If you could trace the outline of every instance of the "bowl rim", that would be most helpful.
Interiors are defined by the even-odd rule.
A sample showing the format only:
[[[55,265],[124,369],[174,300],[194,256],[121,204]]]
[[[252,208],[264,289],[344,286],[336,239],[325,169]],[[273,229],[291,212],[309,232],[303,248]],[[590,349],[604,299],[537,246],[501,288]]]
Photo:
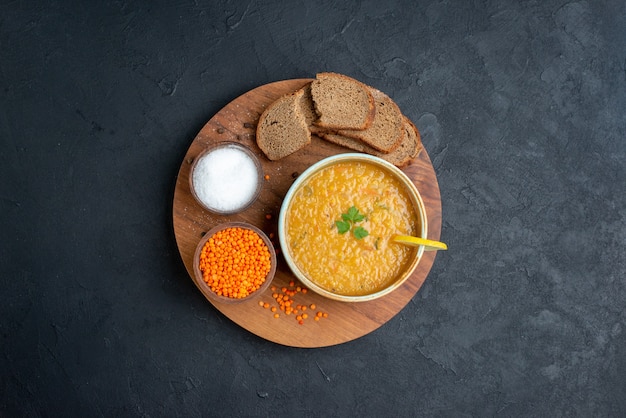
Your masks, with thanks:
[[[206,147],[194,158],[190,168],[189,177],[189,186],[191,194],[199,205],[204,209],[215,214],[222,215],[230,215],[240,213],[247,209],[256,201],[260,194],[263,186],[263,169],[261,163],[255,153],[248,147],[238,142],[225,140]],[[199,198],[195,190],[194,183],[194,172],[199,161],[212,152],[223,148],[235,148],[245,153],[252,161],[256,169],[257,175],[257,183],[255,192],[245,204],[231,210],[221,210],[211,207]]]
[[[207,298],[213,301],[232,304],[233,303],[238,303],[250,300],[263,293],[270,285],[274,278],[277,268],[277,257],[275,249],[268,236],[259,228],[249,223],[240,221],[234,221],[221,223],[208,230],[197,244],[193,259],[193,279],[196,285]],[[270,259],[271,263],[270,270],[266,276],[265,281],[260,288],[243,298],[237,299],[219,295],[212,291],[203,278],[199,266],[199,259],[202,249],[208,240],[216,233],[232,227],[251,230],[258,234],[267,246],[270,253]]]
[[[347,302],[364,302],[374,300],[389,294],[405,283],[414,272],[418,265],[424,252],[424,246],[417,247],[416,255],[405,270],[403,276],[392,284],[375,292],[364,295],[342,295],[328,291],[307,278],[296,265],[290,254],[285,230],[287,211],[293,197],[302,184],[314,174],[325,167],[333,165],[343,161],[360,161],[372,163],[389,171],[405,184],[420,220],[420,237],[428,237],[428,225],[425,205],[417,187],[413,182],[401,169],[381,158],[369,154],[359,153],[343,153],[327,157],[313,164],[299,175],[289,188],[281,205],[278,221],[278,235],[281,251],[286,262],[292,273],[306,286],[315,292],[330,299]]]

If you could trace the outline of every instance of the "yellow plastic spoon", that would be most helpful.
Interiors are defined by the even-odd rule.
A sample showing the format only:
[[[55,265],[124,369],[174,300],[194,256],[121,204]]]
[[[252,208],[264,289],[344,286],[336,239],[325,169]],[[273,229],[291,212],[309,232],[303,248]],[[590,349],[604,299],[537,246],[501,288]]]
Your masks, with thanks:
[[[424,246],[424,251],[430,251],[447,250],[447,246],[445,243],[437,241],[416,237],[403,235],[396,235],[391,239],[395,242],[407,245],[414,246]]]

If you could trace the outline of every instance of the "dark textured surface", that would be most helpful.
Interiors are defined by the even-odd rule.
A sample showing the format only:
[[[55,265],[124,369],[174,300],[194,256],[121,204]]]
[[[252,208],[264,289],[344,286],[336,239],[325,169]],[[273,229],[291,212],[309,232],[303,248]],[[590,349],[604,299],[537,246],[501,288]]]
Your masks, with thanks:
[[[99,2],[0,2],[0,399],[0,416],[475,416],[553,416],[614,417],[626,415],[626,11],[623,0],[605,1],[439,1],[345,4],[341,2]],[[374,333],[340,346],[311,350],[280,347],[248,333],[221,316],[195,289],[180,260],[172,232],[171,211],[175,177],[187,148],[204,123],[227,102],[253,87],[280,79],[310,77],[325,69],[345,73],[385,91],[417,123],[438,175],[443,202],[443,238],[451,249],[439,255],[423,289],[399,315]]]

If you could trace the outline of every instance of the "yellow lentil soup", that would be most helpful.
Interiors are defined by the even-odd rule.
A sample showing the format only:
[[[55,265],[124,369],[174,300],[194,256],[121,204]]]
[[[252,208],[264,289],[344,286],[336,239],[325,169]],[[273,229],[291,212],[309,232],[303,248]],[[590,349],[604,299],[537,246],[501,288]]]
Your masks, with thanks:
[[[339,161],[311,175],[294,194],[285,219],[286,238],[293,261],[305,276],[320,287],[335,294],[350,296],[361,296],[375,293],[393,282],[408,267],[417,249],[392,242],[391,238],[396,234],[409,235],[419,234],[420,222],[410,197],[401,181],[382,167],[366,161]],[[362,218],[350,224],[351,230],[341,233],[337,223],[343,220],[342,215],[351,211],[358,211]],[[362,237],[354,231],[359,227],[366,231],[367,236]]]

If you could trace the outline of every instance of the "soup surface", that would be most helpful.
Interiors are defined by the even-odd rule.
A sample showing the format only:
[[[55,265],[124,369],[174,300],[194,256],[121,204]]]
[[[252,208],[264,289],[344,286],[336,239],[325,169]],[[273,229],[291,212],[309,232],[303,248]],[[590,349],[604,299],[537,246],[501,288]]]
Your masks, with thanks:
[[[326,290],[343,295],[366,295],[377,291],[393,281],[405,268],[417,249],[392,242],[391,238],[396,234],[409,235],[417,234],[420,229],[420,223],[409,196],[401,182],[386,170],[368,162],[340,162],[324,168],[310,177],[295,194],[286,216],[286,234],[291,254],[297,266],[310,280]],[[341,233],[348,226],[348,231]]]

